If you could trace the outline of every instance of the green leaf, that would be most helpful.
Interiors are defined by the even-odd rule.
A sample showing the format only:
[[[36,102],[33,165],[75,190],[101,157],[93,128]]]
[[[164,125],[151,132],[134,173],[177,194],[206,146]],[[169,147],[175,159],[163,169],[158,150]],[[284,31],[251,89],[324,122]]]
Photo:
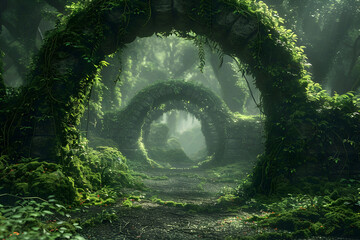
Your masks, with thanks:
[[[35,212],[31,213],[28,215],[32,217],[37,217],[41,216],[39,213]]]
[[[54,213],[50,211],[46,210],[43,211],[44,214],[53,215]]]
[[[59,208],[65,208],[63,205],[59,204],[54,204]]]
[[[81,236],[77,235],[73,238],[76,240],[84,240],[86,239]]]
[[[70,233],[66,233],[62,235],[64,236],[62,237],[69,239],[71,238],[72,234]]]

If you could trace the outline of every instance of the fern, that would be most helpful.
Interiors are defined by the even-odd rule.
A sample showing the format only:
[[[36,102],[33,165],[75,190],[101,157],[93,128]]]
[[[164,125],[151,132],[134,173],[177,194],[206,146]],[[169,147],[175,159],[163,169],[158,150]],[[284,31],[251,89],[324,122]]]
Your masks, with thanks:
[[[205,59],[205,52],[204,47],[206,40],[206,38],[201,36],[195,36],[194,41],[195,46],[198,48],[198,54],[199,60],[200,62],[198,67],[203,74],[203,72],[206,62]]]
[[[218,68],[222,67],[224,58],[224,54],[223,50],[220,45],[216,42],[212,41],[208,39],[207,40],[207,45],[210,47],[211,51],[217,54],[220,61]]]

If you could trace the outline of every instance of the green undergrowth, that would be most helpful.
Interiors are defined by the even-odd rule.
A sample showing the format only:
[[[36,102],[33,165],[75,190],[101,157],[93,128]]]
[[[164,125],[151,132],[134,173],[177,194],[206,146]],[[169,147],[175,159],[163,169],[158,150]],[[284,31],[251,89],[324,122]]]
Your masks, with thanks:
[[[80,224],[82,228],[93,227],[99,224],[106,223],[111,223],[115,221],[119,220],[119,218],[116,212],[112,209],[104,209],[99,213],[98,213],[95,215],[90,217]]]
[[[253,214],[250,218],[246,220],[254,229],[264,231],[264,234],[239,239],[305,239],[311,237],[330,237],[357,238],[360,234],[360,182],[354,179],[342,179],[336,182],[332,182],[319,178],[311,178],[312,182],[299,181],[299,184],[304,184],[307,194],[303,189],[303,193],[275,195],[270,196],[258,195],[253,198],[245,199],[237,196],[237,200],[242,209],[250,211],[260,211],[262,214]]]
[[[47,162],[29,158],[22,158],[17,164],[10,164],[10,158],[3,156],[0,159],[0,173],[1,186],[5,188],[0,192],[16,194],[20,196],[32,196],[45,197],[51,195],[55,195],[58,200],[65,203],[88,204],[99,204],[106,203],[112,200],[107,200],[113,193],[113,189],[121,192],[121,189],[130,187],[135,188],[143,188],[143,184],[139,178],[132,175],[127,166],[126,159],[120,152],[113,148],[107,147],[99,147],[96,149],[88,148],[78,153],[69,155],[61,164]],[[96,197],[103,196],[103,198]]]
[[[248,172],[252,170],[252,164],[247,161],[248,162],[239,162],[231,164],[226,164],[228,165],[213,168],[206,170],[208,174],[208,178],[210,181],[228,183],[240,183],[238,179],[242,179],[245,175],[247,171]]]
[[[145,196],[138,192],[126,194],[124,194],[121,204],[122,206],[132,208],[140,208],[142,207],[141,203],[145,198]]]
[[[124,189],[128,188],[139,189],[144,189],[141,179],[133,174],[128,168],[125,157],[115,148],[107,147],[97,147],[96,149],[86,148],[79,152],[68,155],[61,164],[48,162],[30,158],[23,158],[13,165],[13,160],[6,156],[0,157],[0,178],[1,182],[0,195],[0,239],[84,239],[75,233],[82,227],[105,221],[111,221],[115,219],[114,215],[106,211],[94,218],[90,218],[80,225],[78,220],[70,220],[69,211],[85,210],[90,206],[110,207],[115,204],[116,200],[126,195]],[[127,202],[130,202],[137,197],[129,196]],[[13,204],[13,198],[22,200]]]
[[[238,197],[228,194],[230,195],[225,195],[218,198],[217,202],[213,204],[199,204],[179,202],[166,200],[161,200],[163,199],[156,197],[158,196],[152,196],[150,199],[152,202],[163,206],[179,208],[189,212],[190,213],[214,213],[235,212],[239,211],[241,209],[238,205],[237,203]]]
[[[78,206],[84,206],[99,205],[110,206],[115,203],[116,199],[121,196],[121,192],[116,191],[113,189],[105,186],[98,190],[94,192],[78,192],[78,197],[76,200],[75,205]]]
[[[260,238],[256,237],[255,239],[277,239],[276,236],[280,239],[286,239],[307,238],[312,236],[335,237],[345,237],[352,238],[360,236],[359,197],[347,196],[336,199],[332,199],[328,197],[313,197],[313,204],[311,205],[305,204],[305,206],[300,202],[296,208],[285,209],[278,212],[265,213],[263,216],[255,216],[249,219],[249,221],[255,221],[257,228],[265,228],[275,230],[276,233],[269,233],[268,238]],[[289,200],[285,199],[277,204],[282,204],[287,205]]]
[[[60,201],[67,202],[74,200],[77,193],[73,178],[65,175],[63,169],[59,164],[44,162],[40,162],[33,159],[25,159],[31,162],[22,162],[5,166],[1,171],[1,184],[4,188],[1,192],[7,192],[23,196],[34,196],[45,197],[49,195],[55,195]]]
[[[6,197],[14,199],[20,199],[15,202],[15,204],[5,206],[0,204],[0,239],[16,239],[31,240],[35,239],[40,240],[70,239],[79,240],[84,240],[84,238],[75,233],[82,228],[77,221],[71,219],[68,208],[58,202],[53,195],[45,199],[35,197],[21,198],[11,195],[3,194],[0,195],[0,199]]]
[[[151,201],[160,205],[163,205],[173,207],[178,207],[182,208],[186,206],[188,206],[186,205],[188,204],[179,202],[171,201],[165,201],[161,199],[156,197],[157,196],[153,196],[151,199]]]
[[[117,211],[111,207],[113,203],[102,203],[100,207],[104,207],[101,211],[88,217],[87,218],[86,220],[81,222],[80,226],[84,228],[93,227],[99,224],[107,223],[111,223],[120,220],[119,216]],[[122,197],[121,206],[127,208],[141,208],[141,205],[135,203],[140,203],[144,196],[139,195],[125,194]]]

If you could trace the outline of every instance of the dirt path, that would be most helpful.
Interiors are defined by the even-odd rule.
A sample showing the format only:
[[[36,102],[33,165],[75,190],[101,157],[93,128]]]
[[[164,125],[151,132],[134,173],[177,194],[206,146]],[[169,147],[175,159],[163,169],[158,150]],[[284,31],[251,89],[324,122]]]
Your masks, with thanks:
[[[235,187],[245,175],[247,170],[251,170],[251,164],[241,167],[232,165],[214,170],[188,170],[152,169],[147,171],[144,183],[148,189],[143,191],[129,189],[129,199],[120,198],[113,206],[93,206],[77,216],[90,223],[85,226],[82,232],[82,236],[90,240],[147,239],[151,240],[168,239],[180,240],[201,239],[241,239],[246,236],[259,236],[266,232],[274,232],[278,229],[266,229],[256,226],[255,222],[249,222],[248,219],[255,214],[260,216],[261,212],[255,212],[244,209],[231,208],[227,209],[223,207],[219,209],[216,204],[220,194],[229,191],[229,187]],[[322,239],[342,240],[346,238],[330,238],[316,237],[307,240]],[[127,207],[123,205],[126,201],[130,204]]]
[[[247,234],[250,230],[245,228],[239,229],[234,228],[229,231],[229,227],[224,227],[223,219],[235,216],[227,214],[209,213],[191,213],[174,207],[160,206],[153,204],[149,204],[145,202],[146,207],[139,209],[131,208],[117,212],[120,220],[112,223],[105,223],[96,226],[87,232],[87,239],[223,239],[228,235],[238,236],[243,234]]]
[[[112,214],[117,216],[112,221],[104,220],[101,223],[84,229],[83,236],[89,239],[207,239],[223,239],[229,236],[244,236],[254,231],[249,227],[244,224],[240,224],[240,218],[246,218],[248,214],[241,212],[234,212],[208,211],[205,209],[211,209],[216,203],[220,193],[226,191],[231,187],[235,187],[239,178],[235,178],[234,174],[240,175],[245,173],[234,173],[231,167],[219,173],[211,170],[206,171],[202,170],[152,170],[146,173],[150,178],[144,179],[144,183],[148,190],[144,191],[135,191],[134,194],[142,197],[141,201],[134,201],[132,207],[124,207],[120,200],[115,206],[108,208],[93,207],[90,211],[95,216],[104,215],[103,219]],[[189,204],[191,208],[175,206],[170,201]],[[200,210],[194,210],[194,206],[199,206]],[[155,197],[159,201],[154,201]]]
[[[219,179],[220,176],[216,178],[213,172],[209,171],[189,170],[163,170],[154,170],[148,173],[149,176],[166,176],[168,179],[159,180],[145,179],[144,182],[149,189],[148,195],[154,194],[163,200],[197,204],[207,204],[214,203],[219,196],[219,194],[231,188],[236,187],[236,182],[235,180],[223,182]]]

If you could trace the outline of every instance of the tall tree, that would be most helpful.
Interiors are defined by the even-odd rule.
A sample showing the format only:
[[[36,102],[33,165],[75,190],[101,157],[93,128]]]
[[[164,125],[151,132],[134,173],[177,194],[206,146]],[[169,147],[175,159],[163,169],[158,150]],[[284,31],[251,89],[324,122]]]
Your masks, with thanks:
[[[359,60],[358,39],[360,35],[360,0],[316,0],[312,1],[306,0],[265,0],[265,2],[278,11],[281,16],[285,18],[287,27],[292,28],[299,36],[299,44],[306,46],[305,51],[312,66],[311,70],[314,81],[327,85],[327,88],[342,93],[359,88],[360,82],[357,74],[355,74]]]

